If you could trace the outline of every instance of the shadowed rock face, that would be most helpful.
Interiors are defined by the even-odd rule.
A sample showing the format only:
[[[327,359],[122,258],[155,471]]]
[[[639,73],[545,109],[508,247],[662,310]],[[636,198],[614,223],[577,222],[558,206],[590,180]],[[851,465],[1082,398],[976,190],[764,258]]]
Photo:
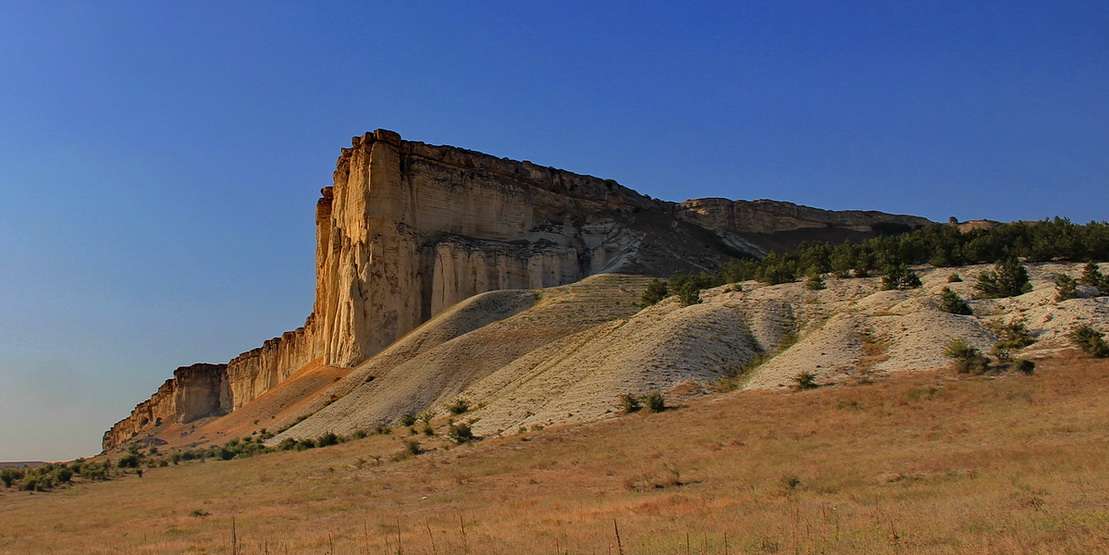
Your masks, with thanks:
[[[653,199],[608,180],[455,148],[405,141],[392,131],[379,130],[354,138],[338,159],[332,186],[324,188],[317,204],[316,290],[314,308],[305,325],[229,361],[219,378],[173,379],[104,436],[106,451],[153,424],[152,415],[181,422],[235,409],[269,391],[313,359],[334,366],[352,368],[416,327],[469,296],[496,289],[533,289],[564,285],[601,272],[667,275],[676,270],[707,270],[731,257],[787,249],[801,241],[823,237],[837,241],[866,238],[883,229],[912,228],[931,223],[922,218],[856,211],[834,212],[779,202],[705,199],[674,203]]]

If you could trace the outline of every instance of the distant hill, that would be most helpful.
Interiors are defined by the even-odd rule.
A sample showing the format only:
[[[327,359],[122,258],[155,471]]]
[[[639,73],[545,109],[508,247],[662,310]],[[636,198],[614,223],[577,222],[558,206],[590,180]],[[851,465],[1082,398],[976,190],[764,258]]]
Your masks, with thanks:
[[[0,468],[7,468],[12,467],[17,468],[32,467],[36,467],[45,465],[49,463],[42,461],[18,461],[6,462],[0,461]]]

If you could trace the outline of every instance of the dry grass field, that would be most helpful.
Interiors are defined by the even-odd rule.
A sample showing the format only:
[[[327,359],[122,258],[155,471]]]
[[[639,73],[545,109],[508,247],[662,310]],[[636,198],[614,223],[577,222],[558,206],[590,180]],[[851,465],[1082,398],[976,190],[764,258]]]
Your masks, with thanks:
[[[269,454],[243,460],[184,464],[101,483],[81,484],[53,493],[0,492],[0,553],[953,553],[1105,553],[1109,545],[1109,361],[1068,356],[1039,363],[1036,375],[958,376],[952,372],[921,372],[800,392],[743,391],[699,399],[658,414],[639,413],[584,426],[555,428],[450,447],[445,439],[410,434],[406,429],[326,448]],[[422,441],[423,454],[406,456],[402,439]]]

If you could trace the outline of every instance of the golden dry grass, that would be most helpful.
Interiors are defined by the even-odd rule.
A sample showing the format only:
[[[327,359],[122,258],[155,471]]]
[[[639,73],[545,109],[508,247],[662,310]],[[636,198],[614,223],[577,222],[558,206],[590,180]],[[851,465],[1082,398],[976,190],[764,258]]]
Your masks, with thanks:
[[[869,385],[844,385],[797,393],[739,392],[699,400],[660,414],[635,414],[586,426],[545,430],[443,450],[444,441],[399,432],[327,448],[145,471],[145,476],[85,485],[50,494],[3,493],[0,497],[0,553],[232,553],[323,553],[717,553],[1093,553],[1109,552],[1109,361],[1062,359],[1042,363],[1034,376],[958,377],[949,373],[920,373],[879,380]],[[388,460],[403,450],[401,438],[420,438],[432,452],[398,461]]]

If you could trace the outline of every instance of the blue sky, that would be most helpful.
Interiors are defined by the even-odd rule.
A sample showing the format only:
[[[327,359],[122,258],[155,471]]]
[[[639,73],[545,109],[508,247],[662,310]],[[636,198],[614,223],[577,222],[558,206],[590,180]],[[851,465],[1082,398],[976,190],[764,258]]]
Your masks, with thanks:
[[[701,197],[770,198],[832,209],[873,209],[933,218],[1037,219],[1058,215],[1082,222],[1109,219],[1109,5],[1104,2],[975,2],[951,2],[200,2],[0,2],[0,460],[69,458],[97,453],[101,433],[151,394],[180,364],[224,361],[304,322],[313,298],[314,203],[349,137],[377,128],[394,129],[410,140],[453,145],[617,180],[645,194],[674,201]]]

